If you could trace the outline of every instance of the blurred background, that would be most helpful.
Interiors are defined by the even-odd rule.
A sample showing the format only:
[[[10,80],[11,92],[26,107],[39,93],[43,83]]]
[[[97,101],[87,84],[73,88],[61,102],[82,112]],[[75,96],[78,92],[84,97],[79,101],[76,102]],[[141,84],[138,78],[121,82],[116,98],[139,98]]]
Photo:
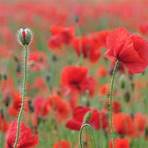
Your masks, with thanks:
[[[87,59],[82,61],[82,66],[87,67],[90,75],[95,79],[96,83],[93,96],[86,97],[86,94],[80,94],[69,96],[62,90],[61,81],[61,77],[63,68],[68,65],[77,65],[81,59],[75,52],[73,45],[64,45],[54,48],[58,44],[56,41],[52,42],[55,46],[51,46],[50,42],[53,36],[54,28],[52,31],[53,26],[64,28],[72,27],[74,37],[86,37],[102,31],[107,31],[119,27],[126,27],[130,32],[138,34],[146,40],[148,39],[148,0],[0,0],[0,148],[3,148],[5,144],[5,136],[10,122],[16,119],[20,106],[20,91],[22,79],[22,48],[19,44],[16,37],[17,31],[20,28],[31,28],[34,37],[30,48],[29,63],[29,70],[27,88],[27,101],[23,121],[30,126],[32,130],[39,135],[39,142],[36,148],[60,148],[53,145],[61,140],[66,140],[70,142],[69,146],[61,148],[78,148],[79,139],[78,138],[79,132],[72,131],[65,127],[67,120],[72,117],[74,108],[81,105],[99,109],[101,111],[107,110],[106,104],[108,95],[110,78],[110,71],[113,69],[111,63],[104,58],[105,47],[100,49],[101,53],[98,59],[95,63]],[[117,76],[119,81],[114,88],[119,90],[115,94],[115,100],[119,106],[119,110],[126,113],[132,118],[132,122],[134,122],[134,116],[137,120],[136,121],[142,130],[140,136],[133,137],[122,135],[116,135],[119,137],[127,137],[130,142],[131,148],[148,148],[148,99],[148,72],[146,71],[145,73],[134,76],[130,76],[127,74],[118,74]],[[101,141],[102,148],[107,148],[108,138],[107,140],[106,131],[101,130],[94,135],[98,145]],[[51,102],[55,96],[60,96],[66,105],[54,108]],[[123,80],[125,83],[124,90],[120,84]],[[58,98],[55,103],[60,104]],[[135,116],[138,112],[140,115]],[[35,104],[34,100],[38,100]],[[88,147],[92,148],[89,144]]]

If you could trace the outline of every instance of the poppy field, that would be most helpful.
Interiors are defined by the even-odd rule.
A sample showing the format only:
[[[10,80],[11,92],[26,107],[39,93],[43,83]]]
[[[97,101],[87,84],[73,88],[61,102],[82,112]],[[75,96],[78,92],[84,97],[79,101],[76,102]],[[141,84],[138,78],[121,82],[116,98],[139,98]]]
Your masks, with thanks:
[[[0,148],[148,148],[148,0],[19,0],[1,0],[0,3]]]

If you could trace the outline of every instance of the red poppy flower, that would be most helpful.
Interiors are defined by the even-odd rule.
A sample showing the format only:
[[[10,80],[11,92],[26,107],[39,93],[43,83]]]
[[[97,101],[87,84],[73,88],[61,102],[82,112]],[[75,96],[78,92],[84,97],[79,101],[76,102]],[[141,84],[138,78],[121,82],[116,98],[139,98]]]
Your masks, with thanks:
[[[100,77],[106,77],[107,76],[107,72],[106,68],[102,65],[100,66],[99,67],[99,68],[97,72],[97,75]]]
[[[140,113],[136,113],[134,117],[134,124],[137,131],[138,136],[139,135],[143,133],[145,129],[146,125],[146,117]]]
[[[65,67],[62,72],[61,81],[63,88],[66,88],[66,90],[70,91],[74,92],[72,91],[84,93],[87,91],[89,92],[89,94],[93,95],[95,90],[95,80],[91,77],[88,76],[88,69],[85,67],[71,66],[67,66],[69,67]]]
[[[125,113],[117,113],[113,115],[113,124],[116,132],[122,135],[125,134],[131,136],[135,136],[135,130],[134,123],[131,116]]]
[[[19,92],[13,92],[12,95],[12,102],[10,106],[8,108],[8,113],[12,116],[17,116],[21,106],[21,96]],[[24,107],[25,111],[28,111],[28,103],[25,99]]]
[[[50,96],[49,99],[50,102],[53,110],[55,114],[57,120],[60,121],[64,121],[69,115],[71,111],[71,110],[69,102],[57,95],[52,95],[54,96]]]
[[[56,26],[52,26],[50,30],[51,34],[51,36],[48,42],[49,47],[52,48],[59,48],[63,46],[61,45],[67,44],[65,45],[69,45],[71,42],[74,36],[74,28],[72,27],[66,27]]]
[[[123,139],[119,138],[115,138],[117,139],[114,139],[114,148],[130,148],[130,145],[128,139],[123,138],[125,139],[121,138]],[[111,141],[109,143],[109,148],[113,148],[113,145]]]
[[[99,95],[103,96],[107,96],[107,95],[109,92],[109,85],[108,84],[104,84],[100,86],[99,91]]]
[[[106,41],[106,39],[108,35],[110,32],[109,30],[101,30],[103,31],[99,31],[92,34],[93,36],[94,41],[95,41],[99,48],[100,47],[105,47]]]
[[[47,58],[45,53],[43,52],[36,51],[32,53],[31,52],[29,57],[30,67],[32,71],[39,71],[44,69],[47,65]]]
[[[0,132],[6,132],[7,128],[8,128],[8,124],[5,118],[4,117],[2,110],[1,112],[0,110]]]
[[[146,23],[144,23],[139,26],[139,28],[140,32],[144,34],[144,35],[148,35],[148,22]]]
[[[121,105],[119,101],[113,101],[112,106],[113,112],[115,113],[119,113],[121,110]],[[108,109],[108,100],[105,104],[105,108]]]
[[[34,110],[37,117],[42,117],[47,116],[51,109],[51,107],[50,102],[46,99],[42,97],[39,96],[35,98],[34,101],[33,106],[34,104]]]
[[[127,68],[129,72],[133,74],[136,73],[140,73],[144,71],[148,64],[148,41],[147,43],[144,39],[137,35],[130,34],[126,29],[122,28],[117,28],[119,29],[116,29],[109,34],[106,41],[106,47],[107,49],[106,54],[108,58],[114,61],[117,60],[121,63],[120,64]]]
[[[71,143],[70,142],[65,140],[61,140],[61,141],[56,142],[53,147],[54,148],[71,148]]]
[[[121,105],[119,101],[113,101],[113,104],[112,105],[114,113],[117,113],[121,111]]]
[[[33,84],[31,84],[31,88],[37,90],[39,93],[41,89],[41,91],[46,91],[47,93],[48,89],[48,88],[46,80],[41,77],[36,77],[34,80]]]
[[[105,112],[99,112],[95,109],[91,109],[87,107],[82,107],[82,106],[80,107],[76,107],[73,112],[73,116],[72,119],[68,120],[66,124],[66,127],[73,130],[80,130],[81,127],[83,122],[83,119],[85,115],[88,111],[91,111],[92,113],[90,120],[88,122],[93,128],[98,129],[102,127],[102,128],[106,128],[108,124],[107,121],[107,117]]]
[[[26,126],[25,124],[21,122],[20,131],[20,135],[18,143],[17,148],[31,148],[35,147],[38,143],[38,137],[37,135],[32,133],[31,129],[27,127]],[[16,135],[17,126],[17,122],[15,121],[11,123],[8,129],[6,136],[6,146],[4,147],[8,148],[12,148],[13,147]]]
[[[79,38],[81,37],[77,38],[74,38],[73,43],[74,49],[75,49],[77,54],[80,56],[82,54],[84,58],[86,58],[90,59],[91,62],[95,62],[99,59],[101,52],[100,54],[100,49],[98,45],[91,36],[82,36],[84,37]]]

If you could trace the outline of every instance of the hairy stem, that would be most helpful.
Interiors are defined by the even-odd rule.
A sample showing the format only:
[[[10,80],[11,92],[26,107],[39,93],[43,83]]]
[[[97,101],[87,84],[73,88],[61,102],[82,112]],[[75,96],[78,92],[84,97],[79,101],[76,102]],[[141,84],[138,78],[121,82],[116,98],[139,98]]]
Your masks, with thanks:
[[[24,59],[23,63],[24,61],[23,66],[23,79],[22,86],[22,90],[21,94],[22,92],[21,97],[21,107],[18,115],[17,122],[17,127],[16,136],[14,144],[14,148],[17,148],[18,140],[19,142],[20,130],[20,125],[23,114],[24,106],[24,101],[26,92],[24,91],[26,91],[26,87],[27,73],[27,65],[28,55],[28,51],[27,46],[24,46]]]
[[[112,109],[113,95],[114,84],[115,76],[118,66],[119,63],[118,60],[115,62],[115,64],[112,75],[110,86],[110,91],[108,103],[109,103],[109,138],[111,141],[113,145],[113,148],[114,148],[114,144],[113,131],[113,127],[112,112],[113,112]]]
[[[79,139],[80,141],[80,148],[85,148],[83,146],[83,142],[82,138],[83,134],[83,129],[88,127],[90,129],[92,133],[91,134],[91,138],[92,144],[93,146],[91,147],[96,148],[96,146],[94,136],[93,130],[91,126],[92,125],[90,125],[86,123],[85,123],[81,126]]]

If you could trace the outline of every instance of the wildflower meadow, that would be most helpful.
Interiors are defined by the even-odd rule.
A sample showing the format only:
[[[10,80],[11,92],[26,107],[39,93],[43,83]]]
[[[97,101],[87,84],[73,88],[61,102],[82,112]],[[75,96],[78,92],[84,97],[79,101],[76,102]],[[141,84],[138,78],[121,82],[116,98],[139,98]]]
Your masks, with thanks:
[[[0,148],[148,148],[148,0],[0,0]]]

